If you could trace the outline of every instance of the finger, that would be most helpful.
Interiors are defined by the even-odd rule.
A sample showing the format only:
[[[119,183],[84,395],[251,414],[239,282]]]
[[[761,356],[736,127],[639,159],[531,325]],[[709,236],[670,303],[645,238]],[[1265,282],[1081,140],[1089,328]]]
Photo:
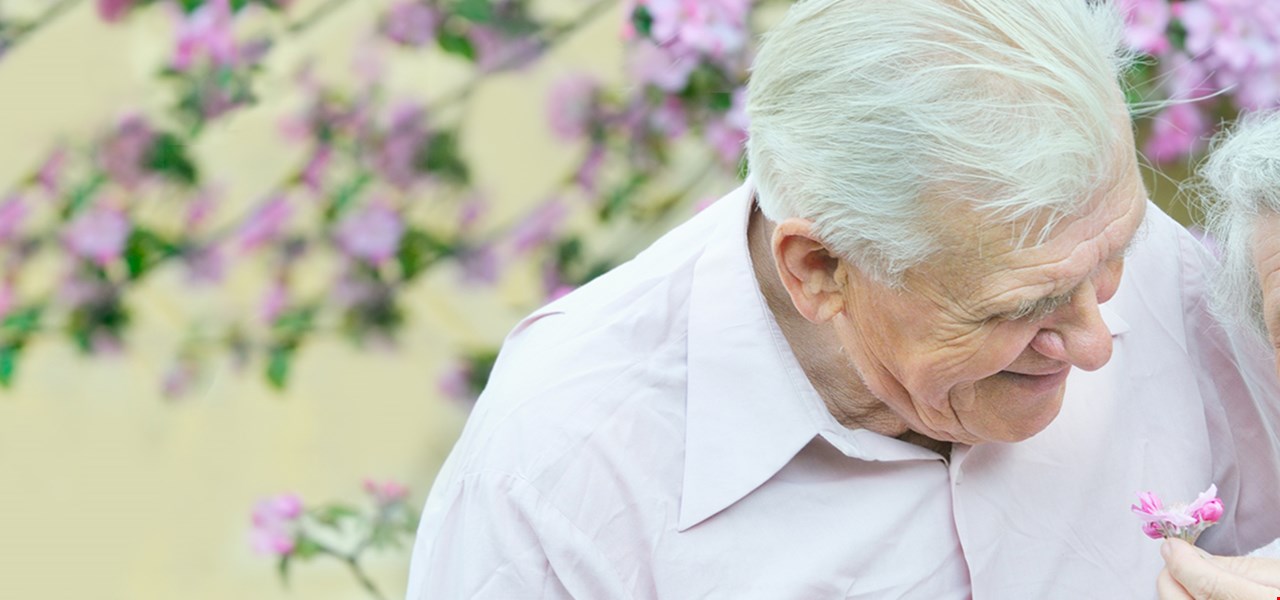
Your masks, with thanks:
[[[1191,595],[1186,592],[1173,578],[1167,568],[1161,571],[1157,579],[1156,587],[1159,600],[1194,600]]]
[[[1226,571],[1263,585],[1273,587],[1280,588],[1280,559],[1275,559],[1248,557],[1225,557],[1213,556],[1209,559],[1214,565]]]
[[[1218,567],[1189,544],[1180,540],[1168,539],[1162,547],[1161,552],[1165,559],[1167,569],[1174,580],[1196,600],[1255,600],[1259,598],[1276,598],[1280,591],[1249,580]]]

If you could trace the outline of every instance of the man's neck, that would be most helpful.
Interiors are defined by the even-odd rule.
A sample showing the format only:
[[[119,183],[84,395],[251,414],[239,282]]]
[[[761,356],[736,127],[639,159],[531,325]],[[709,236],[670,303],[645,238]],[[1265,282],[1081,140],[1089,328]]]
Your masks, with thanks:
[[[908,429],[905,423],[869,391],[858,376],[856,368],[850,363],[830,326],[809,322],[796,310],[786,289],[779,280],[771,248],[773,225],[754,207],[747,228],[749,250],[756,279],[768,306],[801,367],[830,412],[840,424],[850,429],[865,429],[884,435],[901,439],[938,452],[946,456],[949,452],[949,444],[928,438]]]

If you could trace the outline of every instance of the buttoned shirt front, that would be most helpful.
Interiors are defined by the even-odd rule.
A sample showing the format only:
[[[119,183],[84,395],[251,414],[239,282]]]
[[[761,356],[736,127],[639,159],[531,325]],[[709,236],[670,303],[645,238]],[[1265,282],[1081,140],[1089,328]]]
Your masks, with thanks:
[[[635,259],[528,317],[508,336],[490,381],[426,502],[411,565],[409,599],[468,598],[1092,598],[1151,598],[1162,560],[1128,508],[1139,491],[1155,490],[1168,498],[1189,500],[1215,481],[1227,508],[1222,523],[1202,536],[1203,546],[1218,553],[1240,554],[1280,536],[1273,503],[1280,497],[1280,400],[1268,348],[1219,324],[1205,306],[1205,275],[1214,262],[1192,237],[1152,206],[1115,298],[1101,308],[1114,342],[1113,358],[1101,371],[1071,373],[1061,413],[1045,431],[1022,443],[954,446],[949,456],[835,422],[801,369],[760,294],[745,237],[753,197],[745,185],[664,237]]]

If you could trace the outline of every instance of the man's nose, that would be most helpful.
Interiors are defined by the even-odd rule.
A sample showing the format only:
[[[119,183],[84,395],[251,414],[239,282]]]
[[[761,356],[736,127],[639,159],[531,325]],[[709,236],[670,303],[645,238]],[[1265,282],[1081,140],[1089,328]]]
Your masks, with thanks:
[[[1031,348],[1048,358],[1069,363],[1078,368],[1088,371],[1099,369],[1109,361],[1112,351],[1112,336],[1101,316],[1095,287],[1087,281],[1073,296],[1071,302],[1060,310],[1032,340]]]

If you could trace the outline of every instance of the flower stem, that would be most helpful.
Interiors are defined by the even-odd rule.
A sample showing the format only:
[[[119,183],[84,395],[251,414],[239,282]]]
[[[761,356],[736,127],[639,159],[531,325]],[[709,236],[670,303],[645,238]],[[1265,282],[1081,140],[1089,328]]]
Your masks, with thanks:
[[[44,26],[49,24],[68,10],[84,0],[60,0],[47,8],[34,19],[28,22],[15,27],[13,36],[3,45],[3,51],[7,52],[17,45],[32,33]]]
[[[360,566],[356,555],[345,557],[345,561],[360,584],[370,595],[379,600],[385,600],[385,596],[381,592],[376,585]]]

